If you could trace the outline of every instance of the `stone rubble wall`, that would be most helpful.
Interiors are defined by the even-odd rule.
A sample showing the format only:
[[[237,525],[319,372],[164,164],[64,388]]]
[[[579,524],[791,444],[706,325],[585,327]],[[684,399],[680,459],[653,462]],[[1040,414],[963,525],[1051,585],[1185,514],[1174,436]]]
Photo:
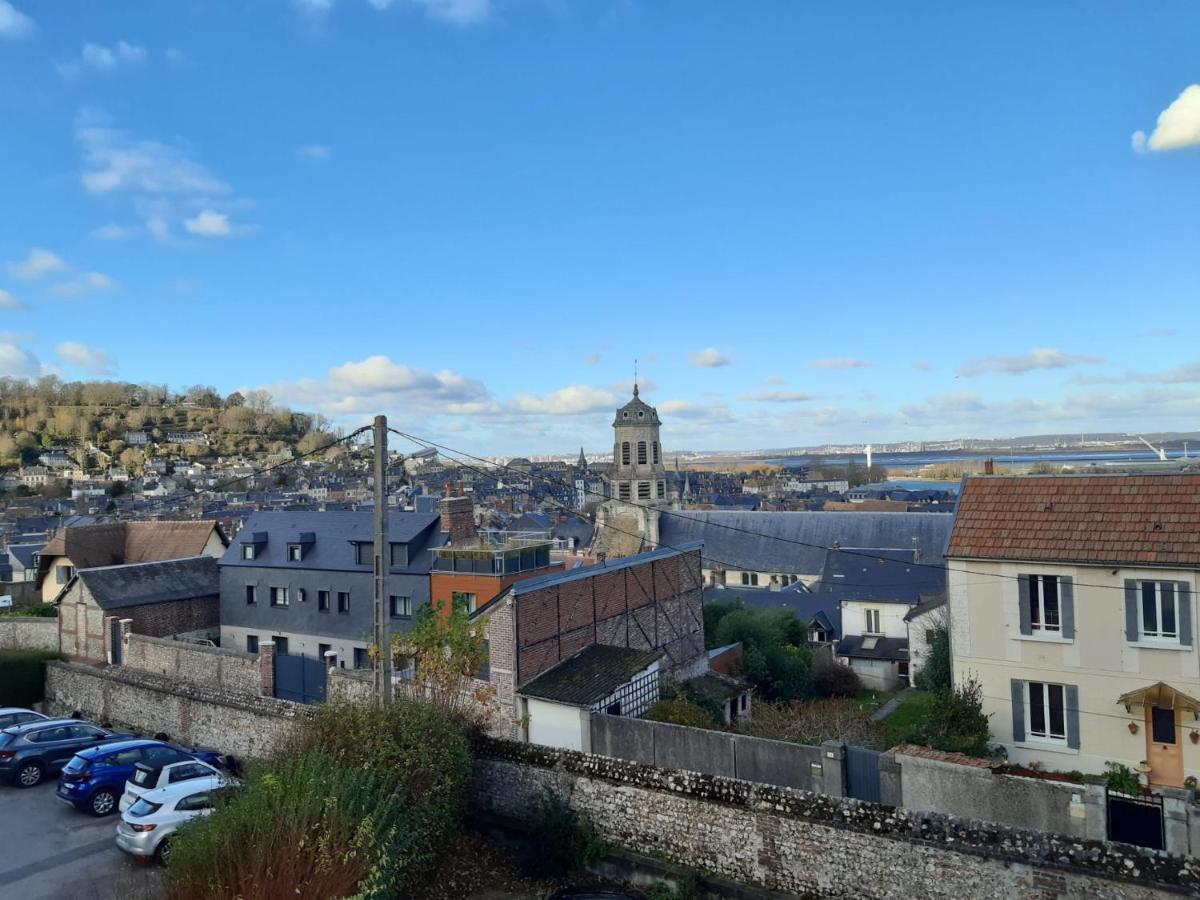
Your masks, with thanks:
[[[641,764],[522,744],[481,740],[472,800],[478,811],[514,819],[524,818],[549,791],[589,818],[604,838],[621,847],[740,882],[794,894],[852,898],[963,898],[1057,897],[1135,900],[1200,890],[1200,865],[1193,860],[1105,842],[1082,840],[889,807],[690,772],[664,770]]]
[[[0,616],[0,650],[36,650],[59,651],[59,627],[57,618],[10,616]]]
[[[257,654],[129,633],[125,639],[121,663],[124,668],[181,679],[196,684],[257,696],[260,692],[261,680]]]

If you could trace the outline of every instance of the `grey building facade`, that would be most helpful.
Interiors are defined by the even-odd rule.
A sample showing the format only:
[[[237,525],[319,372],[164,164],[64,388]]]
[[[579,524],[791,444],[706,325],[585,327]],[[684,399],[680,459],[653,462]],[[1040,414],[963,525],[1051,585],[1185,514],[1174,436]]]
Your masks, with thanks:
[[[256,653],[261,642],[274,641],[277,651],[322,659],[332,651],[341,667],[367,667],[373,628],[372,564],[373,554],[373,513],[369,511],[259,512],[252,515],[220,561],[221,646]],[[434,548],[445,545],[447,536],[440,530],[440,516],[435,513],[389,513],[388,603],[393,633],[409,630],[419,606],[429,602],[429,574]]]

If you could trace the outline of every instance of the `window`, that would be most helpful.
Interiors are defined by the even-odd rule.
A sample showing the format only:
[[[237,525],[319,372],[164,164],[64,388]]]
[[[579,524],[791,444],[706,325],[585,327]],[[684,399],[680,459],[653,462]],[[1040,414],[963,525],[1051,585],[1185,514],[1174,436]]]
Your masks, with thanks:
[[[318,656],[323,663],[327,661],[327,655],[332,651],[331,645],[324,643],[320,643],[318,646]]]
[[[298,588],[296,594],[298,602],[303,603],[306,599],[306,593],[304,588]]]
[[[170,771],[168,777],[168,783],[172,784],[196,778],[214,775],[214,771],[209,767],[200,763],[185,763],[173,767]]]
[[[623,442],[621,446],[621,459],[622,465],[629,465],[631,460],[630,453],[630,442]]]
[[[389,597],[390,615],[395,618],[409,618],[412,614],[412,598],[407,596],[399,596],[393,595]]]
[[[647,445],[645,441],[639,441],[637,444],[637,459],[638,465],[645,465],[647,462]]]
[[[288,589],[285,587],[270,587],[270,605],[274,607],[287,607],[289,604]]]
[[[350,605],[350,594],[347,592],[337,592],[337,608],[339,614],[348,614]]]
[[[475,613],[477,606],[477,595],[473,593],[461,592],[453,592],[452,597],[452,603],[456,605],[461,601],[465,603],[468,614]]]
[[[368,655],[367,650],[363,648],[354,648],[353,655],[354,668],[359,669],[370,668],[370,661]]]
[[[303,551],[301,544],[289,544],[287,552],[289,561],[302,561]]]
[[[933,629],[927,629],[925,632],[925,643],[932,645],[936,641],[937,635],[937,631]]]
[[[373,565],[374,546],[370,543],[363,542],[355,544],[356,552],[356,562],[360,565]]]
[[[657,484],[657,498],[665,498],[665,482],[659,481]]]
[[[651,496],[651,482],[638,482],[638,499],[649,499]]]
[[[390,565],[398,567],[405,567],[409,566],[408,549],[407,544],[403,543],[392,543],[390,546]]]
[[[660,461],[660,453],[659,444],[656,440],[652,444],[652,451],[653,455],[652,457],[653,463],[657,465]]]
[[[286,655],[289,651],[289,643],[288,638],[281,636],[275,636],[273,640],[275,647],[276,654],[281,654]]]
[[[758,573],[742,572],[741,575],[741,583],[745,586],[758,586]]]
[[[330,590],[319,590],[317,595],[318,599],[318,611],[323,612],[330,612]]]
[[[1063,685],[1032,682],[1026,682],[1026,733],[1032,739],[1066,743],[1065,689]]]
[[[1029,579],[1030,601],[1030,626],[1032,632],[1061,634],[1061,622],[1058,577],[1053,575],[1030,575]]]
[[[255,635],[247,635],[246,640],[246,652],[253,654],[257,654],[259,651],[259,638]]]
[[[246,605],[256,605],[256,585],[246,585],[245,590]]]
[[[1140,635],[1142,639],[1167,642],[1177,642],[1179,638],[1175,584],[1171,582],[1138,581],[1139,621]]]
[[[251,560],[255,559],[256,551],[255,545],[251,543],[246,543],[242,545],[242,559],[247,560]]]
[[[68,583],[73,576],[75,571],[75,567],[70,565],[60,565],[56,567],[56,584],[63,585]]]
[[[880,610],[876,609],[865,609],[866,622],[865,633],[877,635],[882,633],[880,625]]]
[[[1155,707],[1152,710],[1151,724],[1152,728],[1152,739],[1155,744],[1163,744],[1172,745],[1176,743],[1177,738],[1175,716],[1175,709]]]
[[[201,792],[183,798],[178,801],[175,807],[176,811],[198,811],[211,808],[212,805],[210,792]]]
[[[618,499],[627,501],[631,499],[630,482],[620,482],[618,486]]]

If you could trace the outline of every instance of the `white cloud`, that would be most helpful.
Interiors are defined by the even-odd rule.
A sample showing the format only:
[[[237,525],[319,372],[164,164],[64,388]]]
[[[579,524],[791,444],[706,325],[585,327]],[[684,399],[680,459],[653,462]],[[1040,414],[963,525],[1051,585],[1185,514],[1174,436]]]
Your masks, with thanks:
[[[298,158],[309,161],[319,162],[328,160],[331,156],[331,150],[327,145],[314,144],[310,144],[299,147],[296,152]]]
[[[91,232],[92,237],[100,240],[111,241],[123,240],[131,236],[135,233],[135,229],[113,223],[111,223],[95,229]]]
[[[13,335],[0,335],[0,376],[5,376],[19,378],[33,378],[42,375],[43,368],[35,355],[18,344]]]
[[[797,391],[770,391],[753,393],[742,395],[741,399],[753,402],[778,403],[797,403],[810,401],[816,398],[813,395]]]
[[[846,357],[839,357],[835,358],[829,358],[812,360],[807,364],[810,368],[822,370],[840,370],[864,368],[870,367],[871,363],[862,359]]]
[[[23,262],[10,262],[7,267],[9,272],[15,277],[24,280],[34,280],[56,272],[64,271],[67,267],[65,262],[53,252],[40,248],[32,248]]]
[[[15,8],[6,0],[0,0],[0,38],[17,39],[29,37],[37,29],[32,19]]]
[[[15,310],[26,309],[25,304],[20,301],[16,296],[7,291],[0,289],[0,310]]]
[[[511,402],[511,410],[522,413],[558,415],[576,415],[614,408],[619,405],[617,397],[609,390],[583,385],[572,385],[549,394],[539,395],[525,393],[516,395]]]
[[[731,357],[712,347],[703,350],[690,352],[688,355],[689,360],[692,365],[698,367],[721,367],[729,365],[732,363]]]
[[[115,363],[106,351],[99,348],[90,347],[78,342],[68,341],[59,344],[56,348],[56,354],[62,363],[82,370],[93,375],[112,375],[115,371]]]
[[[189,233],[205,237],[213,237],[228,236],[232,233],[227,215],[210,210],[203,210],[194,217],[184,221],[184,227]]]
[[[1167,151],[1200,145],[1200,84],[1192,84],[1184,89],[1176,99],[1158,116],[1155,128],[1148,137],[1143,131],[1135,131],[1130,142],[1135,151]]]
[[[58,66],[58,71],[64,78],[71,79],[79,77],[85,70],[102,71],[112,71],[120,66],[139,64],[145,61],[147,54],[145,48],[122,40],[110,47],[89,42],[83,45],[79,58]]]
[[[491,0],[409,0],[423,8],[430,17],[457,25],[473,25],[484,21],[490,16],[492,9]]]
[[[99,291],[112,290],[118,287],[117,283],[110,277],[102,273],[96,272],[82,273],[78,278],[52,285],[48,291],[53,295],[59,297],[70,297]]]
[[[975,377],[987,374],[998,374],[1019,375],[1036,370],[1071,368],[1078,365],[1099,364],[1105,362],[1102,357],[1084,354],[1069,354],[1059,349],[1051,348],[1036,348],[1028,353],[1012,355],[993,355],[967,360],[955,370],[960,377]]]

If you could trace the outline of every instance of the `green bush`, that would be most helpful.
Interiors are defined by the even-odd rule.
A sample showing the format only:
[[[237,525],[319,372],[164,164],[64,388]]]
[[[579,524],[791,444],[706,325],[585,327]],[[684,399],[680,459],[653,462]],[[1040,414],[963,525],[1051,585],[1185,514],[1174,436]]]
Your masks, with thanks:
[[[645,715],[645,719],[672,724],[707,729],[713,729],[719,726],[718,720],[711,712],[692,700],[684,697],[675,697],[668,699],[662,699],[655,703]]]
[[[58,660],[65,659],[61,653],[51,651],[13,650],[0,652],[0,706],[29,707],[44,699],[45,671],[45,663],[49,660]]]
[[[982,712],[982,688],[977,680],[971,679],[956,689],[939,691],[933,694],[925,721],[917,730],[919,742],[936,749],[948,752],[958,752],[977,757],[986,757],[991,736],[987,715]]]
[[[1113,761],[1105,762],[1104,781],[1106,787],[1110,790],[1126,794],[1137,795],[1141,793],[1142,789],[1138,773],[1131,768],[1121,763]]]
[[[793,614],[785,610],[734,609],[721,618],[716,630],[717,647],[736,642],[743,643],[744,673],[754,685],[759,696],[768,700],[792,700],[814,696],[812,654],[806,646],[804,628]]]
[[[855,697],[862,693],[864,689],[862,682],[857,673],[848,666],[829,660],[816,664],[814,675],[814,688],[817,694],[824,697],[839,697],[844,698]]]
[[[934,629],[934,637],[930,647],[929,656],[924,666],[915,678],[915,685],[918,689],[928,691],[938,691],[949,690],[952,685],[952,669],[949,630],[944,624]]]
[[[583,868],[603,855],[607,848],[588,819],[578,813],[567,803],[556,795],[548,791],[543,794],[537,807],[526,823],[532,845],[537,848],[536,854],[531,857],[527,866],[533,876],[539,878],[559,878],[574,870]]]
[[[0,609],[0,616],[24,617],[47,618],[58,618],[58,609],[57,604],[39,604],[35,606],[23,607],[15,607]]]
[[[718,641],[718,630],[721,620],[730,613],[744,609],[743,601],[738,597],[713,601],[705,604],[703,608],[703,616],[707,649],[713,649],[722,645]]]
[[[428,705],[400,699],[385,711],[366,706],[322,706],[294,743],[274,759],[253,768],[243,788],[230,792],[212,815],[189,825],[176,839],[166,894],[173,900],[208,898],[259,900],[281,896],[386,898],[418,895],[435,858],[461,823],[471,771],[470,746],[459,725],[448,715]]]

